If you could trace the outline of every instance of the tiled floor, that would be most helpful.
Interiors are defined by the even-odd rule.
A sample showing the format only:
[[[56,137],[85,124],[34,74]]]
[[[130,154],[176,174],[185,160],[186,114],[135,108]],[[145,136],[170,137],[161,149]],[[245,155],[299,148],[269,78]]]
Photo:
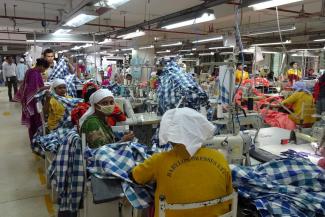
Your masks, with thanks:
[[[42,179],[44,167],[43,164],[44,161],[35,156],[31,151],[26,127],[20,124],[21,108],[19,104],[8,101],[7,90],[5,87],[0,87],[0,174],[0,217],[54,217],[53,206],[49,200],[46,200],[48,194]]]

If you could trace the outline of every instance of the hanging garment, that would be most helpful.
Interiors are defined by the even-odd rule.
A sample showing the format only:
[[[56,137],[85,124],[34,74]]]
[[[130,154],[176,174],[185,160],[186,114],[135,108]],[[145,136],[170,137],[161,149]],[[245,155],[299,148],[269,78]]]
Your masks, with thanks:
[[[58,62],[53,69],[52,73],[49,75],[48,80],[49,81],[51,81],[55,79],[55,78],[64,79],[65,79],[66,76],[70,74],[68,65],[64,58],[61,58]]]
[[[76,130],[70,129],[66,134],[65,132],[65,136],[60,142],[60,146],[58,146],[56,157],[50,166],[48,172],[51,181],[55,183],[57,187],[58,197],[59,211],[68,211],[75,212],[79,209],[82,199],[84,183],[84,175],[83,158],[81,144],[81,139],[79,135]]]
[[[302,159],[281,159],[279,160],[273,160],[269,162],[255,166],[249,167],[235,165],[231,165],[233,182],[234,186],[238,187],[238,192],[241,196],[249,199],[253,201],[257,209],[262,217],[281,216],[297,216],[301,217],[320,216],[325,216],[325,174],[323,170],[309,161]]]
[[[182,72],[181,68],[174,62],[169,62],[163,70],[163,74],[159,76],[157,95],[158,93],[158,111],[160,115],[163,115],[167,110],[172,109],[177,107],[178,103],[182,102],[180,107],[188,107],[199,111],[201,107],[207,107],[209,104],[209,99],[207,94],[199,85],[190,74]]]

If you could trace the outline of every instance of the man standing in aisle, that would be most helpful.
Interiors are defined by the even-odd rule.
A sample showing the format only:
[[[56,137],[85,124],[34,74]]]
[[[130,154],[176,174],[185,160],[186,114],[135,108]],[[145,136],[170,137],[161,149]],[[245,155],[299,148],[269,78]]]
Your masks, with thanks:
[[[48,62],[50,66],[49,67],[44,73],[42,76],[43,78],[43,80],[47,80],[48,76],[49,77],[53,70],[56,65],[56,61],[53,59],[55,58],[54,51],[51,49],[47,49],[43,52],[44,60],[45,58]]]
[[[17,64],[13,63],[13,60],[11,56],[7,56],[2,68],[3,70],[3,78],[8,88],[8,93],[9,101],[12,102],[12,86],[14,89],[14,94],[16,94],[17,90],[17,84],[16,69],[16,65]]]
[[[25,63],[24,57],[23,59],[22,57],[17,65],[16,72],[17,78],[19,85],[21,85],[24,79],[25,75],[26,72],[28,68],[26,64]]]

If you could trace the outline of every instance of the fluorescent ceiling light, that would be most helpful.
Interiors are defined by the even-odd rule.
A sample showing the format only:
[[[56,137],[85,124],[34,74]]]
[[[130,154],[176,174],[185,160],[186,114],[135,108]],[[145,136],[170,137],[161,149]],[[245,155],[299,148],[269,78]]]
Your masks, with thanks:
[[[57,30],[52,34],[57,35],[67,34],[73,30],[71,29],[59,29]]]
[[[325,41],[325,38],[321,38],[323,39],[315,39],[314,41],[316,42],[320,42]]]
[[[78,50],[84,48],[90,47],[93,45],[89,43],[87,43],[87,44],[79,46],[75,46],[72,48],[70,49],[73,50]]]
[[[282,43],[282,42],[267,43],[256,44],[250,45],[253,46],[265,46],[274,45],[289,44],[291,43],[291,40],[286,40],[286,41]]]
[[[115,9],[124,4],[130,1],[131,0],[102,0],[100,1],[93,6],[100,7],[109,7]]]
[[[196,17],[198,18],[191,19],[168,25],[161,27],[168,30],[182,27],[196,24],[206,22],[211,21],[216,19],[214,13],[203,13],[201,17]]]
[[[182,44],[182,42],[176,42],[178,43],[164,44],[160,46],[163,47],[168,47],[177,46],[181,46]]]
[[[108,38],[110,39],[106,38],[104,41],[100,42],[98,43],[100,44],[104,44],[113,42],[112,41],[112,39]]]
[[[216,54],[213,52],[209,52],[211,53],[199,53],[199,56],[208,56]]]
[[[172,51],[168,50],[164,50],[166,51],[160,51],[156,52],[157,54],[166,53],[170,53]]]
[[[83,25],[97,18],[99,16],[95,15],[91,15],[83,13],[80,14],[72,18],[63,25],[63,26],[78,27]]]
[[[129,33],[122,35],[121,35],[116,38],[122,38],[126,40],[127,39],[128,39],[144,36],[146,33],[145,32],[140,30],[135,30],[137,31]]]
[[[185,49],[183,50],[179,50],[179,52],[189,52],[193,51],[189,49]]]
[[[255,10],[260,10],[269,8],[279,6],[293,3],[302,1],[304,0],[270,0],[266,1],[259,3],[247,6],[250,7],[251,7]]]
[[[139,50],[149,49],[153,49],[154,47],[154,45],[149,45],[151,46],[147,46],[139,47]]]
[[[120,50],[124,51],[127,51],[134,50],[134,48],[125,48]]]
[[[193,53],[187,53],[189,54],[185,54],[183,55],[189,56],[193,56],[195,54]]]
[[[232,47],[211,47],[208,49],[213,50],[223,49],[234,48]]]
[[[203,43],[207,42],[214,41],[222,40],[224,38],[221,36],[217,36],[219,37],[215,37],[206,39],[197,40],[192,42],[194,44],[199,43]]]
[[[64,53],[69,52],[69,50],[61,50],[63,51],[59,51],[57,52],[61,54]]]
[[[50,42],[55,43],[93,43],[93,41],[75,41],[71,40],[59,39],[56,40],[54,37],[53,40],[38,40],[37,38],[36,43],[52,43]],[[27,43],[34,43],[34,40],[26,40]]]
[[[274,33],[279,32],[278,30],[274,29],[274,30],[259,32],[255,32],[246,34],[243,36],[251,36],[260,35]],[[296,27],[295,26],[291,26],[293,27],[285,28],[284,28],[279,31],[284,32],[297,30],[296,29]]]

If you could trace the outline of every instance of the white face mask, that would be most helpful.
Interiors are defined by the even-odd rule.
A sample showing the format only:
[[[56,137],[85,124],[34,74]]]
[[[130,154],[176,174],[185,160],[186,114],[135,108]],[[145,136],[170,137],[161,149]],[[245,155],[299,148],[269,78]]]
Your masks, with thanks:
[[[108,116],[112,114],[114,110],[115,106],[116,105],[109,105],[107,106],[100,106],[100,111],[106,115]]]

